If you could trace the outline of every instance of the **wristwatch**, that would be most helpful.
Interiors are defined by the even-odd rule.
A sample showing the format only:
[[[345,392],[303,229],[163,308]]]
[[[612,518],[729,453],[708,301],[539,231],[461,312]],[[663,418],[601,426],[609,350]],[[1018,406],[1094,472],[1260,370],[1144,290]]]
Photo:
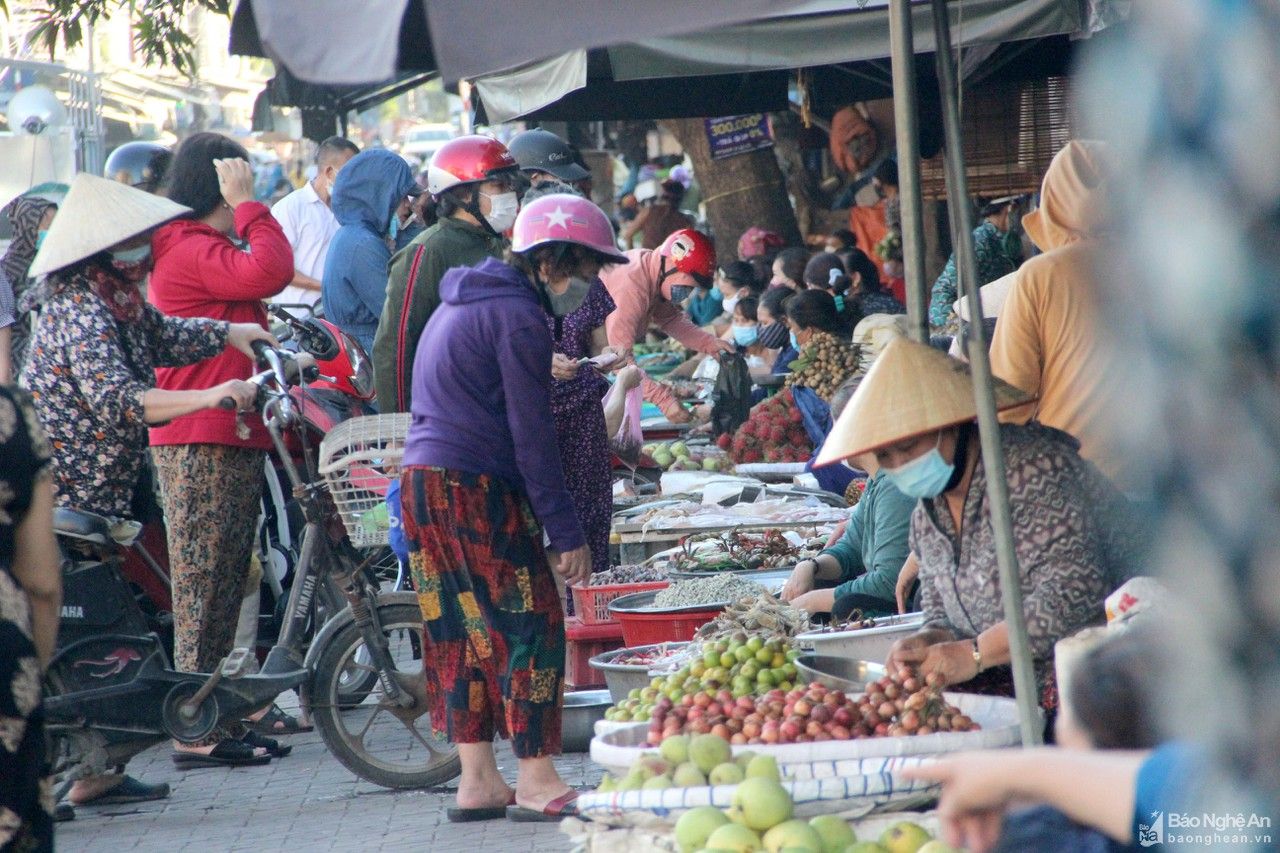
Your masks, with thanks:
[[[978,675],[983,671],[983,665],[982,658],[979,647],[978,641],[975,637],[972,641],[972,655]]]

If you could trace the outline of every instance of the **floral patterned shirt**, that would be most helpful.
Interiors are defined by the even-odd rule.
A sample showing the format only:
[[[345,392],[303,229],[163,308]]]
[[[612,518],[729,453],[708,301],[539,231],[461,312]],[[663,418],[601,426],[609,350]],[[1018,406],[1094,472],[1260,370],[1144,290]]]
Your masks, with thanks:
[[[33,817],[42,808],[47,820],[51,820],[53,801],[49,780],[42,771],[44,765],[43,740],[28,737],[28,726],[41,724],[37,714],[42,694],[42,675],[32,634],[30,601],[11,568],[16,553],[16,531],[32,505],[36,486],[49,459],[49,447],[27,396],[11,386],[0,386],[0,781],[0,850],[47,849],[38,845],[42,833]]]
[[[185,366],[218,354],[225,346],[229,325],[216,320],[168,318],[149,303],[138,323],[119,323],[84,280],[53,283],[43,305],[20,383],[30,390],[53,447],[55,482],[58,503],[107,516],[127,517],[149,444],[143,406],[143,393],[155,387],[155,366]]]
[[[1104,599],[1133,567],[1129,562],[1139,541],[1128,502],[1094,466],[1078,454],[1078,443],[1065,433],[1035,423],[1001,426],[1015,542],[1022,582],[1026,622],[1038,675],[1052,662],[1054,642],[1104,619]],[[949,629],[959,638],[971,638],[1004,620],[984,464],[979,459],[968,490],[959,534],[943,499],[921,500],[912,515],[910,544],[920,563],[920,596],[927,626]],[[970,436],[970,452],[978,452],[978,436]]]

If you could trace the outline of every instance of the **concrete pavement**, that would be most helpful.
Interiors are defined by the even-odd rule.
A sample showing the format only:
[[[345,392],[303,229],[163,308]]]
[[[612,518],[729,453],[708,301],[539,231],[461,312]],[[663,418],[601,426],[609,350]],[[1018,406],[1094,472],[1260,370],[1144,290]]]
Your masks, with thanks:
[[[262,767],[179,771],[172,766],[168,745],[154,748],[131,762],[128,772],[149,783],[168,781],[174,790],[167,801],[133,805],[78,808],[76,821],[57,825],[56,843],[58,850],[111,853],[123,851],[203,851],[380,851],[517,853],[569,850],[568,840],[554,824],[514,824],[504,820],[467,824],[448,824],[444,810],[453,803],[453,786],[422,791],[390,791],[357,779],[330,755],[314,731],[281,739],[295,747],[291,755]],[[602,773],[584,753],[558,758],[558,770],[571,786],[596,786]],[[509,781],[514,779],[516,761],[506,743],[498,747],[498,763]]]

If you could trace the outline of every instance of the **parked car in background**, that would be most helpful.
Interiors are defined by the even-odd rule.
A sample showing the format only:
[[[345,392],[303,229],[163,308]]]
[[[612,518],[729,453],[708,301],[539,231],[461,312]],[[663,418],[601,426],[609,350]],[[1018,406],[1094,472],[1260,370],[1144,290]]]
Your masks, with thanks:
[[[424,163],[429,161],[431,156],[441,147],[457,134],[451,125],[439,125],[425,125],[414,127],[406,132],[401,143],[400,150],[403,155],[416,158]]]

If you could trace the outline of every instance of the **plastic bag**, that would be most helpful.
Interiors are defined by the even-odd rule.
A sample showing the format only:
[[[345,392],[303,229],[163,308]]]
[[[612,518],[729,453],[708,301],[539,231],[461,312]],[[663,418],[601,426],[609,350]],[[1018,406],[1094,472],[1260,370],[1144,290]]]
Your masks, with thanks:
[[[711,421],[715,435],[733,433],[748,419],[752,405],[752,381],[745,359],[739,353],[722,354],[719,359],[720,368],[711,397],[712,401]]]
[[[642,386],[638,385],[624,392],[620,384],[615,383],[604,398],[603,405],[606,411],[618,404],[618,396],[625,394],[622,419],[616,432],[610,439],[610,449],[624,464],[634,469],[642,459],[643,435],[641,424],[641,411],[643,403],[643,395]]]
[[[393,552],[402,564],[407,565],[409,560],[409,551],[407,539],[404,531],[399,478],[394,476],[389,483],[386,494],[385,503],[388,519],[389,517],[388,543]]]

